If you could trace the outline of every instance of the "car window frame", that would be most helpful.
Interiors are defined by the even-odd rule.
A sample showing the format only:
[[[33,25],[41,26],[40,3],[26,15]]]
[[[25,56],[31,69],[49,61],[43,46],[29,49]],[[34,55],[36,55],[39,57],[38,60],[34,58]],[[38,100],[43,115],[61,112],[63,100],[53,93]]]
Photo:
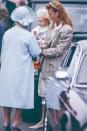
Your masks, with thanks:
[[[87,52],[84,52],[81,57],[80,61],[79,61],[78,65],[75,75],[73,82],[74,80],[73,86],[77,88],[86,88],[87,90],[87,84],[81,84],[77,83],[77,80],[81,66],[85,56],[87,55]]]

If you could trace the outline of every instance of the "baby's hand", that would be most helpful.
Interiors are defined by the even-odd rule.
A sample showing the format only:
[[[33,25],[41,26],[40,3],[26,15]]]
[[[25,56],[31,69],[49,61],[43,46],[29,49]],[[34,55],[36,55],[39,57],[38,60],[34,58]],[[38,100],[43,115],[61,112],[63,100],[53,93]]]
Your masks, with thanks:
[[[47,45],[42,43],[40,45],[41,50],[42,49],[48,48],[47,47]]]

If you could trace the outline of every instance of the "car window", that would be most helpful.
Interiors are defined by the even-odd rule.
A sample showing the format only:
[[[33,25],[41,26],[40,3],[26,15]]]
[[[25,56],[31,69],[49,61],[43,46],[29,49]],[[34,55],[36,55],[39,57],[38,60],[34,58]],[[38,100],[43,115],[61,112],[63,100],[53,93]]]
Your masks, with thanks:
[[[68,52],[68,53],[64,59],[64,61],[63,61],[61,66],[64,68],[68,68],[69,67],[73,57],[74,53],[76,49],[76,46],[78,45],[72,45],[69,51]]]
[[[87,86],[87,54],[85,55],[84,56],[81,63],[78,74],[76,80],[76,84],[86,84]]]
[[[77,46],[77,47],[74,54],[71,62],[69,68],[68,72],[70,77],[71,77],[71,80],[76,70],[78,62],[80,55],[81,51],[79,46]]]

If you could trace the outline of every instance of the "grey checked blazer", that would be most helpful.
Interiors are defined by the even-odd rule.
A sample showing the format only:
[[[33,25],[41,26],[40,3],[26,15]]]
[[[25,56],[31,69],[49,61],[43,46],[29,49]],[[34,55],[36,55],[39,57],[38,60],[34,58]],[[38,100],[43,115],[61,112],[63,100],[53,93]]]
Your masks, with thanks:
[[[49,39],[50,37],[47,48],[43,50],[44,59],[43,61],[41,73],[41,78],[43,79],[47,79],[48,77],[53,75],[59,68],[59,67],[64,59],[72,41],[73,33],[72,28],[68,25],[62,25],[62,26],[59,30],[58,28],[52,38],[50,38],[51,36],[51,32],[49,32],[48,37],[49,35]]]

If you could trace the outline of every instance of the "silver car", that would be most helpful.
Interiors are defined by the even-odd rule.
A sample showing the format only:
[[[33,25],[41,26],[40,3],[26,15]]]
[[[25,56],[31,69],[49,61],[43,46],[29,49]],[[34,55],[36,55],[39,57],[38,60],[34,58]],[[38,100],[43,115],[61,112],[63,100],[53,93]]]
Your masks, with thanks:
[[[76,47],[75,51],[69,66],[68,68],[60,68],[60,71],[57,71],[54,75],[53,77],[49,78],[49,79],[47,87],[47,94],[46,98],[47,108],[48,123],[50,124],[53,130],[54,131],[55,131],[54,127],[55,127],[54,117],[52,115],[56,110],[60,108],[62,110],[63,108],[61,123],[61,131],[86,131],[87,129],[87,40],[83,40],[78,42],[73,45]],[[51,108],[51,113],[50,111]],[[63,117],[64,115],[64,119]],[[49,128],[48,130],[50,130]]]

